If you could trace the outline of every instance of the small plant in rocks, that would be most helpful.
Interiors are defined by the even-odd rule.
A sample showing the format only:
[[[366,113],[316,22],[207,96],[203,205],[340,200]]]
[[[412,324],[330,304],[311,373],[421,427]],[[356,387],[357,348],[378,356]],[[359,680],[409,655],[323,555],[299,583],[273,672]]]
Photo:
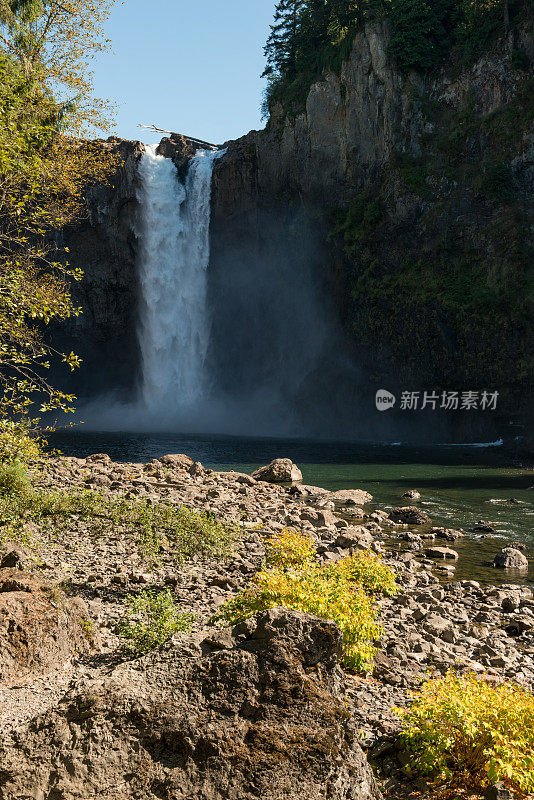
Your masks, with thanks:
[[[124,650],[135,656],[146,654],[163,643],[178,631],[190,631],[194,618],[193,614],[180,612],[175,603],[169,588],[163,591],[147,590],[136,595],[127,595],[124,615],[117,625],[117,631],[122,641]]]
[[[373,595],[383,595],[391,597],[397,594],[399,589],[394,571],[386,565],[381,557],[369,551],[360,551],[340,561],[334,566],[337,571],[351,582],[361,586],[364,591]]]
[[[94,636],[95,630],[92,622],[90,619],[82,618],[80,622],[81,627],[88,642],[92,645],[94,644]]]
[[[283,532],[274,536],[267,544],[268,562],[276,564],[260,571],[238,595],[224,603],[212,619],[213,623],[235,624],[257,613],[276,606],[280,606],[334,620],[343,632],[343,663],[348,669],[364,673],[370,671],[375,651],[371,643],[382,633],[373,599],[365,590],[365,583],[378,593],[380,584],[393,591],[394,575],[374,554],[362,553],[325,566],[312,562],[305,538],[293,533]]]
[[[462,676],[449,672],[445,677],[428,678],[408,709],[394,709],[402,717],[404,729],[402,737],[408,750],[413,753],[411,767],[414,772],[427,776],[434,785],[451,798],[466,791],[483,793],[492,784],[501,782],[522,799],[534,793],[534,696],[524,688],[514,683],[506,682],[496,686],[473,674]]]

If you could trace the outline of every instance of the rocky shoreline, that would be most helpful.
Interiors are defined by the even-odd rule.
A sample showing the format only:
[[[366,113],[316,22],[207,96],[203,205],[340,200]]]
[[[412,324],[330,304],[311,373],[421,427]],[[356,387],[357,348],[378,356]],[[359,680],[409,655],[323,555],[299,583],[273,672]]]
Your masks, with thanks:
[[[331,797],[362,799],[379,797],[356,741],[380,764],[382,790],[389,796],[407,797],[416,784],[410,784],[395,738],[400,722],[390,708],[409,703],[410,691],[416,689],[427,672],[445,673],[450,668],[505,678],[534,690],[534,596],[528,585],[508,583],[506,570],[496,570],[496,585],[485,586],[473,581],[450,582],[455,561],[454,540],[465,532],[432,527],[431,520],[416,505],[402,506],[389,512],[369,505],[372,498],[365,490],[334,492],[302,484],[298,467],[282,458],[252,475],[207,469],[183,455],[167,455],[148,464],[117,464],[103,453],[88,458],[48,458],[34,483],[44,488],[101,491],[104,497],[124,496],[203,510],[215,519],[236,524],[242,532],[229,560],[203,562],[198,557],[177,566],[171,552],[162,551],[155,565],[144,562],[135,543],[119,526],[104,536],[92,536],[86,520],[74,517],[68,531],[59,530],[43,551],[30,552],[21,542],[3,543],[0,551],[0,625],[8,639],[8,631],[19,623],[27,645],[33,634],[27,618],[52,586],[60,593],[44,616],[51,621],[39,647],[16,676],[5,667],[13,652],[0,647],[0,798],[290,798],[302,795],[297,782],[306,780],[307,798],[321,797],[319,785],[330,787]],[[268,635],[253,629],[216,634],[205,625],[224,601],[233,596],[263,564],[267,537],[289,526],[305,530],[317,542],[317,560],[333,561],[356,549],[372,549],[396,570],[400,591],[396,597],[378,600],[382,630],[372,676],[343,675],[337,663],[339,643],[330,624],[296,612],[279,612],[255,624],[271,631]],[[346,765],[336,771],[331,748],[314,740],[309,780],[298,757],[291,767],[278,752],[280,791],[271,785],[276,759],[261,737],[253,712],[236,707],[231,695],[246,683],[246,702],[254,706],[262,696],[262,713],[276,725],[300,726],[303,731],[312,724],[297,702],[293,718],[276,697],[278,663],[289,685],[305,673],[314,682],[314,696],[328,696],[329,725]],[[122,613],[126,595],[147,587],[170,587],[179,609],[196,615],[193,633],[176,635],[170,643],[142,659],[124,664],[115,627]],[[199,789],[206,766],[194,748],[188,768],[171,754],[183,745],[183,714],[171,726],[175,744],[169,732],[154,734],[165,755],[155,755],[139,732],[139,719],[150,712],[160,720],[163,707],[185,702],[186,688],[155,688],[158,674],[175,670],[170,653],[180,651],[191,671],[178,671],[173,679],[191,682],[191,703],[203,708],[203,725],[210,720],[219,731],[209,773],[213,779],[209,788]],[[148,749],[150,781],[142,786],[137,779],[112,789],[112,781],[122,774],[121,758],[111,759],[102,743],[119,735],[110,721],[110,692],[121,709],[120,730],[128,731],[117,746],[136,776],[141,768],[136,758],[124,755],[133,745]],[[258,785],[255,788],[241,759],[250,735],[261,752]],[[239,753],[237,775],[242,777],[225,793],[221,787],[229,780],[221,764],[223,738],[233,759]],[[97,711],[72,717],[73,698],[94,696]],[[139,679],[138,702],[146,709],[138,711],[133,731],[134,694],[125,702],[125,687]],[[89,621],[90,633],[82,643],[74,632],[76,614]],[[253,724],[254,734],[224,726],[237,714],[243,725]],[[20,767],[15,766],[20,757],[32,788],[24,795]],[[78,753],[79,764],[58,757],[63,747]],[[54,641],[55,656],[48,660],[38,657]],[[230,678],[223,680],[221,660],[226,652]],[[92,735],[85,723],[71,721],[97,719]],[[346,720],[337,705],[342,697],[349,715]],[[103,793],[86,794],[89,784]],[[52,620],[54,604],[62,620]],[[292,646],[297,654],[295,664],[290,656]],[[64,730],[63,746],[57,730]]]

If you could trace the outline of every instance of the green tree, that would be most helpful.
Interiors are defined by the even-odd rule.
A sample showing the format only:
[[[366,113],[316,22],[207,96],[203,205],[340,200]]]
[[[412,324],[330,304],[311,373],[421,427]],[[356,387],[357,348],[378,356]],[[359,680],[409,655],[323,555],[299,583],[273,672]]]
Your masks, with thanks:
[[[464,55],[470,60],[478,59],[491,44],[500,31],[508,32],[510,25],[510,3],[506,0],[458,0],[459,15],[455,38]]]
[[[316,72],[321,53],[329,41],[329,14],[328,3],[323,0],[307,0],[306,6],[302,15],[297,33],[297,55],[299,70],[303,71],[308,70]]]
[[[354,27],[359,20],[363,13],[363,4],[354,0],[328,0],[327,4],[328,20],[328,31],[329,39],[332,43],[336,43],[343,39]]]
[[[36,401],[41,411],[56,409],[70,410],[73,398],[50,385],[45,376],[52,358],[58,357],[74,369],[79,361],[73,353],[57,353],[44,341],[43,328],[53,319],[64,319],[81,312],[73,305],[69,291],[69,282],[80,278],[80,271],[69,266],[55,247],[53,231],[77,220],[85,213],[83,190],[89,183],[104,179],[114,171],[116,163],[110,147],[81,138],[81,134],[98,126],[105,127],[109,121],[107,103],[93,97],[89,64],[91,57],[104,46],[102,23],[110,5],[96,0],[66,0],[65,4],[51,0],[0,0],[0,423],[4,426],[14,419],[27,418]]]
[[[320,74],[326,68],[331,68],[335,65],[339,68],[340,64],[338,55],[347,56],[344,44],[348,41],[351,46],[358,24],[363,20],[362,3],[358,0],[308,0],[305,13],[303,14],[297,37],[298,41],[298,51],[299,69],[311,72],[315,76]]]
[[[399,66],[404,70],[415,69],[423,70],[433,68],[444,56],[452,44],[455,27],[458,17],[458,5],[456,0],[392,0],[390,15],[392,33],[389,45],[389,53]]]
[[[280,0],[276,7],[275,18],[265,49],[267,65],[263,75],[269,78],[264,109],[266,116],[273,101],[280,100],[284,102],[302,98],[312,81],[326,68],[340,68],[340,56],[347,56],[343,46],[348,41],[352,42],[352,35],[362,15],[359,2],[355,0]]]
[[[299,25],[300,17],[305,7],[305,0],[279,0],[275,8],[274,21],[270,28],[270,34],[264,49],[267,63],[262,77],[274,75],[292,76],[296,70],[296,63],[297,33]]]

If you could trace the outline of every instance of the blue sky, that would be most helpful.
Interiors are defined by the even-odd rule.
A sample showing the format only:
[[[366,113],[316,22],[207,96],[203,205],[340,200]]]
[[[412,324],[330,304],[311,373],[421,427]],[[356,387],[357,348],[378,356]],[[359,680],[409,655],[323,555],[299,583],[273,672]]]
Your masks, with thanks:
[[[259,110],[264,82],[259,78],[264,66],[263,47],[273,15],[275,0],[196,0],[127,0],[123,3],[118,0],[106,25],[106,34],[112,41],[112,53],[100,55],[95,65],[95,86],[97,95],[119,102],[116,134],[125,138],[154,142],[159,137],[136,127],[138,123],[151,124],[218,143],[241,136],[253,128],[262,127]]]

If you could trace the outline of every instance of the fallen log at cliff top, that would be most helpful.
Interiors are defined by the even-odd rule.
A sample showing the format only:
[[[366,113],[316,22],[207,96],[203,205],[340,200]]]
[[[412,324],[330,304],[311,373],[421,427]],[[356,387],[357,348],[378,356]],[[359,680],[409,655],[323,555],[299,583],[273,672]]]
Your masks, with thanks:
[[[144,128],[150,130],[160,133],[164,133],[168,134],[172,137],[180,137],[188,140],[200,145],[207,147],[211,149],[218,150],[222,149],[222,145],[212,143],[193,137],[180,133],[174,132],[164,129],[162,129],[157,126],[153,125],[147,126],[148,125],[139,124],[138,127]]]

